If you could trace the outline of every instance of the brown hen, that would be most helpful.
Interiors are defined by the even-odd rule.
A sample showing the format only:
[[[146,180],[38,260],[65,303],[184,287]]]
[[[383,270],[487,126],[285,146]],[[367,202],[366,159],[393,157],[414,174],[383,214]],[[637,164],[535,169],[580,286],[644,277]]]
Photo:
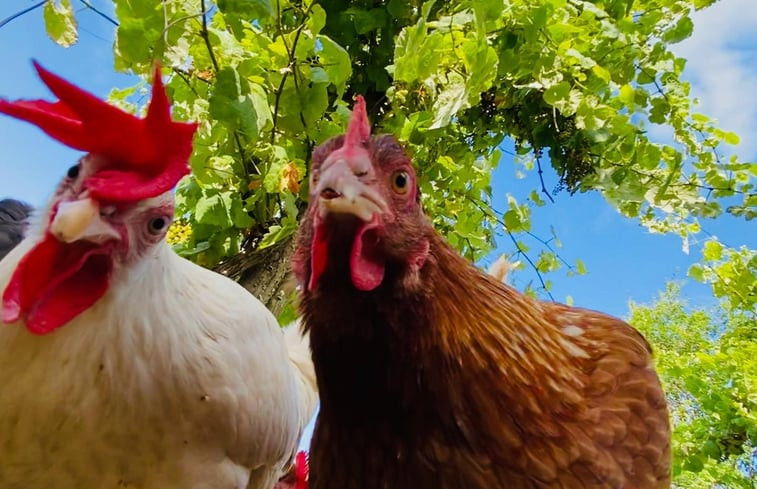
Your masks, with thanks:
[[[346,135],[331,139],[313,151],[309,209],[299,232],[293,267],[302,288],[301,306],[304,328],[308,329],[322,403],[310,450],[310,489],[483,489],[588,488],[658,489],[670,486],[670,431],[666,401],[652,362],[650,346],[640,334],[625,322],[598,312],[533,300],[486,274],[458,255],[434,229],[422,212],[416,178],[409,157],[392,136],[371,136],[363,102],[359,97]]]

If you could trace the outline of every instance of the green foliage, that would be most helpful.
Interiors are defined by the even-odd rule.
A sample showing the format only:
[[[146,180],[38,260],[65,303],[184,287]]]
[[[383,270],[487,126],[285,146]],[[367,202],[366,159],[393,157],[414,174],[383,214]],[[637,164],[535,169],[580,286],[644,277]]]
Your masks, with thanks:
[[[43,16],[47,32],[51,39],[63,47],[68,47],[76,43],[78,39],[77,24],[74,16],[74,12],[69,0],[50,0],[43,6]]]
[[[738,250],[727,248],[715,239],[711,239],[705,243],[702,253],[703,257],[702,262],[691,267],[689,271],[690,276],[702,282],[711,284],[715,296],[722,299],[727,310],[741,310],[751,314],[753,318],[757,318],[757,274],[757,251],[742,247]]]
[[[626,0],[598,2],[583,0],[468,0],[452,2],[381,0],[173,0],[114,0],[118,23],[114,47],[116,70],[135,72],[147,81],[155,58],[162,62],[176,117],[200,122],[191,163],[193,173],[178,187],[178,213],[190,223],[193,233],[180,252],[210,266],[237,250],[270,245],[291,235],[307,199],[307,166],[313,147],[343,130],[354,95],[364,94],[375,129],[394,134],[408,149],[419,174],[424,207],[438,229],[469,258],[476,261],[492,249],[496,230],[510,234],[515,250],[541,275],[567,266],[544,239],[535,259],[528,257],[522,235],[530,233],[531,208],[560,191],[598,191],[625,216],[638,219],[653,232],[675,232],[685,238],[700,231],[697,220],[727,212],[750,220],[757,214],[756,165],[721,156],[724,145],[739,141],[736,135],[719,130],[707,116],[692,112],[689,84],[680,78],[685,62],[670,51],[670,45],[692,35],[691,11],[710,5],[714,0]],[[553,189],[537,188],[524,203],[508,197],[507,208],[494,210],[490,175],[501,159],[500,144],[512,140],[522,169],[544,171],[559,184]],[[48,29],[56,40],[70,39],[72,20],[68,0],[47,4]],[[662,144],[649,138],[649,127],[663,125],[673,132],[675,144]],[[139,94],[114,91],[111,99],[126,106]]]
[[[734,308],[719,308],[712,312],[701,310],[688,310],[680,298],[678,286],[671,283],[655,304],[648,306],[631,305],[631,323],[643,333],[654,348],[659,373],[669,401],[673,423],[674,487],[684,489],[753,488],[756,481],[754,473],[757,462],[757,340],[757,324],[752,311]]]

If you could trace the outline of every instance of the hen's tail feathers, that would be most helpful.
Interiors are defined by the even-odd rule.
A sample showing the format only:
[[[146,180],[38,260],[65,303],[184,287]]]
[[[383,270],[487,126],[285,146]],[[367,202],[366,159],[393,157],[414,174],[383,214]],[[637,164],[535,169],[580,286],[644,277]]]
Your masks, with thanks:
[[[31,206],[23,202],[13,199],[0,200],[0,260],[12,250],[17,244],[23,240],[25,232],[28,226],[29,218],[33,210]]]
[[[315,413],[318,401],[317,381],[311,355],[309,340],[309,334],[303,334],[299,319],[284,328],[284,335],[289,357],[296,373],[302,409],[300,423],[300,430],[303,431]]]

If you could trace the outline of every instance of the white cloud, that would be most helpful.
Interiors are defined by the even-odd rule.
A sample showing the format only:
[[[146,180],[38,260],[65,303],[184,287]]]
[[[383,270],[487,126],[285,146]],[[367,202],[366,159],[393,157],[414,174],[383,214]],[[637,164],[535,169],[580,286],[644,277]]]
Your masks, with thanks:
[[[741,142],[735,150],[742,160],[757,160],[757,28],[757,0],[721,0],[713,6],[695,13],[692,17],[695,25],[693,36],[672,48],[676,55],[688,59],[683,77],[692,83],[691,97],[699,98],[700,104],[692,109],[716,119],[720,128],[735,132],[740,136]]]

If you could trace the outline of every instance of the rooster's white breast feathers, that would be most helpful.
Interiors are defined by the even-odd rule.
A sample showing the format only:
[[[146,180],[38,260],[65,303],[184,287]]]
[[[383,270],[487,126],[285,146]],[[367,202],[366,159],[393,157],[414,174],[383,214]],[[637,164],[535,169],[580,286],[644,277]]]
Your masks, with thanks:
[[[95,305],[53,333],[42,336],[32,334],[20,323],[0,326],[0,489],[54,487],[58,489],[137,487],[146,489],[187,488],[241,489],[247,487],[271,487],[294,452],[300,432],[315,408],[314,380],[307,356],[297,364],[290,362],[284,335],[273,316],[260,302],[235,282],[178,257],[163,243],[148,257],[128,269],[116,269],[108,292]],[[30,237],[0,263],[0,290],[4,289],[17,262],[35,243]],[[296,331],[286,333],[294,348],[293,355],[301,355],[308,345]]]

